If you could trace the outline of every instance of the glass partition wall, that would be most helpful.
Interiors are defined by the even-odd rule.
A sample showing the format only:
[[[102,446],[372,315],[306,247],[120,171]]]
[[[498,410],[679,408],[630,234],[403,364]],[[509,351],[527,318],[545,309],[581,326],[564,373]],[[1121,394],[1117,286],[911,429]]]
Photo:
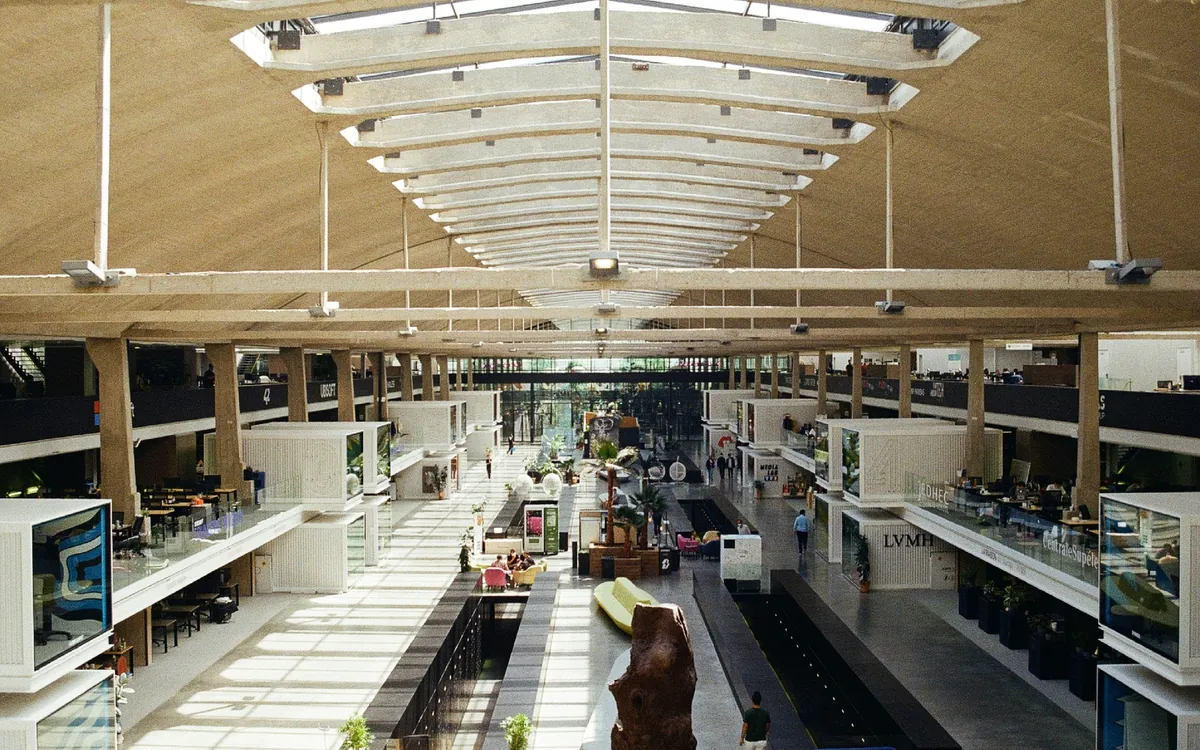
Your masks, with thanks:
[[[109,509],[105,506],[34,525],[32,530],[33,620],[35,669],[40,667],[111,628],[111,563],[108,515]]]
[[[661,383],[612,384],[608,383],[539,383],[535,385],[505,386],[501,392],[501,408],[504,438],[511,436],[518,442],[536,442],[550,430],[581,430],[585,413],[600,411],[615,403],[619,413],[637,418],[642,430],[664,435],[668,442],[679,440],[698,439],[701,433],[702,391],[691,384]]]
[[[1174,662],[1179,662],[1180,628],[1180,575],[1179,552],[1181,520],[1177,517],[1105,498],[1103,506],[1101,566],[1101,623],[1109,628]]]

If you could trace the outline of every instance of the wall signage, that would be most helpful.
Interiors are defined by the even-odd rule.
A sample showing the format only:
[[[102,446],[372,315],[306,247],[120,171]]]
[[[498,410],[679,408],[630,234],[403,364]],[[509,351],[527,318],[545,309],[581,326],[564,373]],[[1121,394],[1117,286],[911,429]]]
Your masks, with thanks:
[[[1072,544],[1053,537],[1050,533],[1044,533],[1043,538],[1043,546],[1052,553],[1056,553],[1079,564],[1086,569],[1098,569],[1098,551],[1094,549],[1088,549],[1076,544]]]
[[[906,533],[902,534],[896,533],[883,535],[883,548],[916,548],[933,546],[933,536],[926,533],[920,532],[911,534]]]

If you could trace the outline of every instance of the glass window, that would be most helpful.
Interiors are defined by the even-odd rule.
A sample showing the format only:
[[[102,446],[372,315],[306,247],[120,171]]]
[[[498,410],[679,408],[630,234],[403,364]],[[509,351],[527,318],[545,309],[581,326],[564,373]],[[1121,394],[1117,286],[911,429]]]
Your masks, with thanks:
[[[814,547],[823,557],[828,558],[829,554],[829,504],[818,498],[815,503],[814,515],[811,535],[813,539]]]
[[[1176,663],[1179,658],[1179,593],[1181,589],[1179,555],[1180,519],[1105,498],[1103,502],[1101,526],[1101,617],[1104,625]]]
[[[389,477],[391,473],[390,469],[391,461],[391,424],[382,424],[377,427],[376,446],[376,473],[377,477]]]
[[[816,425],[816,442],[813,456],[815,465],[815,471],[816,475],[829,481],[829,427],[827,423],[818,422]]]
[[[365,520],[360,517],[352,522],[346,527],[347,539],[347,568],[351,582],[362,576],[365,572],[366,560]]]
[[[32,530],[33,616],[35,669],[40,667],[109,629],[111,625],[111,564],[108,508],[106,506],[35,525]]]
[[[1136,748],[1140,750],[1175,750],[1177,735],[1177,718],[1108,674],[1102,673],[1098,708],[1099,742],[1100,750],[1121,750],[1125,748]]]
[[[842,483],[844,492],[858,496],[861,490],[860,436],[858,431],[846,429],[842,429]]]
[[[363,479],[363,437],[362,432],[350,434],[346,438],[347,484],[347,495],[353,495],[361,490]]]
[[[847,514],[842,515],[842,545],[841,570],[843,575],[853,580],[857,580],[855,569],[855,554],[860,528],[859,520]]]
[[[38,723],[36,732],[38,750],[110,750],[115,748],[115,717],[114,690],[111,679],[106,679]]]

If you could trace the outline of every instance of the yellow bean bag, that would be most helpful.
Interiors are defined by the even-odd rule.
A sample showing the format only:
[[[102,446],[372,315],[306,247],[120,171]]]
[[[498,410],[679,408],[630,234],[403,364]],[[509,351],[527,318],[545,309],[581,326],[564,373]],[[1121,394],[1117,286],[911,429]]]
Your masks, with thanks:
[[[646,592],[635,586],[628,578],[620,577],[613,581],[606,581],[596,586],[593,597],[600,607],[624,633],[632,634],[633,611],[638,603],[655,605],[659,602]]]

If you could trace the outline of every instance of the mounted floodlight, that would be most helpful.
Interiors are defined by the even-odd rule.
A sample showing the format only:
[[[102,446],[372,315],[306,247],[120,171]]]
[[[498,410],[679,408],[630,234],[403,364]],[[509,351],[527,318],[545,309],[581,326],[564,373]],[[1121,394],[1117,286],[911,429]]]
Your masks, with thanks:
[[[337,311],[340,307],[340,302],[327,300],[318,305],[309,307],[308,310],[311,318],[330,318],[335,317]]]
[[[1164,266],[1160,258],[1152,258],[1150,259],[1134,260],[1119,266],[1115,264],[1105,271],[1107,283],[1116,284],[1148,284],[1152,276]]]
[[[72,279],[76,286],[82,288],[102,286],[113,287],[118,286],[122,277],[133,277],[138,274],[134,268],[111,268],[106,270],[102,269],[90,260],[71,260],[61,262],[62,271]]]
[[[608,334],[608,329],[605,327],[597,327],[594,332],[596,336],[604,336]]]
[[[596,310],[597,315],[602,316],[616,316],[619,312],[619,306],[613,303],[601,303],[597,305]]]
[[[396,335],[403,336],[413,336],[418,332],[418,328],[414,326],[410,325],[407,328],[398,330]]]
[[[485,345],[483,341],[478,341],[472,344],[472,348],[481,348]]]
[[[805,323],[797,323],[789,326],[790,332],[795,335],[801,335],[809,333],[809,324]]]
[[[593,278],[604,278],[616,276],[619,272],[619,262],[618,255],[614,252],[610,252],[604,253],[597,251],[589,254],[589,269],[590,273]]]
[[[882,314],[903,314],[906,304],[901,301],[882,300],[875,302],[875,306],[878,312]]]

